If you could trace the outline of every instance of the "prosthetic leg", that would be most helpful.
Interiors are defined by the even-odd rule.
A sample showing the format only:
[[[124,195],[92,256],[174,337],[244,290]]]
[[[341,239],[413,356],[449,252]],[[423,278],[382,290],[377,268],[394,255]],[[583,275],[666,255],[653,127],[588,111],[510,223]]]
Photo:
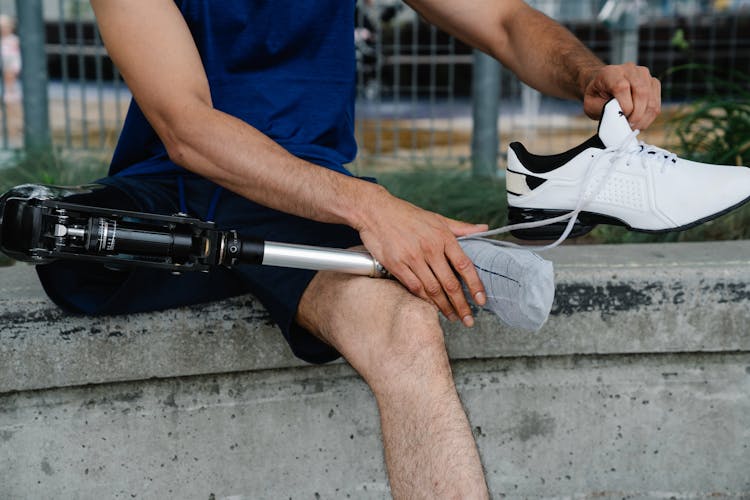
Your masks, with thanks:
[[[89,192],[101,186],[61,187],[28,184],[15,187],[0,197],[0,251],[17,260],[39,264],[59,259],[81,260],[102,263],[112,267],[143,266],[170,270],[174,272],[193,271],[209,272],[212,267],[254,264],[317,270],[328,270],[380,278],[390,278],[388,271],[367,252],[271,242],[241,237],[235,230],[224,231],[217,229],[214,224],[179,214],[168,216],[89,206],[66,202],[66,197]],[[527,250],[498,247],[486,242],[468,240],[460,242],[465,252],[474,262],[488,294],[488,307],[510,326],[531,330],[539,330],[549,314],[554,293],[552,264]]]
[[[15,259],[38,264],[58,259],[77,259],[114,265],[155,267],[175,271],[206,271],[215,266],[232,266],[240,263],[269,265],[316,270],[332,270],[374,277],[389,277],[387,271],[366,252],[277,243],[239,237],[236,231],[220,231],[211,223],[181,215],[167,216],[81,205],[65,202],[64,197],[97,189],[96,185],[70,188],[28,184],[16,187],[0,197],[0,250]]]

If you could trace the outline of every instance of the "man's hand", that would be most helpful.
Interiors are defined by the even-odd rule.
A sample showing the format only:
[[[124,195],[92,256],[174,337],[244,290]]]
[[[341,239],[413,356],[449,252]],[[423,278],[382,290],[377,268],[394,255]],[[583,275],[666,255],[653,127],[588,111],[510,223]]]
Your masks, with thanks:
[[[630,124],[633,129],[646,129],[654,120],[661,110],[661,86],[660,81],[652,76],[648,68],[630,63],[625,64],[602,66],[591,72],[584,86],[583,100],[585,113],[590,117],[595,119],[599,118],[605,103],[613,97],[617,99]]]
[[[376,259],[412,293],[437,306],[444,315],[451,320],[461,319],[466,326],[474,325],[471,310],[464,295],[459,277],[465,282],[471,295],[480,306],[486,302],[485,291],[472,262],[464,253],[455,237],[486,230],[486,225],[475,225],[453,220],[432,212],[426,211],[397,198],[383,190],[365,202],[368,206],[364,211],[366,216],[358,230],[365,246]]]

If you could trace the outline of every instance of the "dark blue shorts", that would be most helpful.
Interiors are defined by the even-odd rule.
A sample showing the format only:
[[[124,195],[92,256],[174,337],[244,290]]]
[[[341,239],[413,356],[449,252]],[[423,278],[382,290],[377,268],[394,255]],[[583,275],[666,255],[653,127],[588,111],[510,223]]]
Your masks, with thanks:
[[[295,317],[301,297],[316,272],[312,271],[257,265],[238,265],[231,269],[217,268],[208,273],[190,272],[174,275],[170,271],[147,268],[113,270],[96,263],[73,261],[57,261],[36,267],[38,274],[46,292],[53,301],[68,311],[95,315],[131,313],[158,310],[216,300],[247,293],[255,295],[264,305],[280,328],[295,355],[310,363],[322,363],[337,359],[339,353],[297,324]],[[108,177],[97,182],[107,187],[93,193],[68,197],[67,202],[168,215],[186,211],[189,216],[214,221],[220,230],[235,229],[240,235],[272,241],[307,244],[327,247],[346,248],[361,244],[358,233],[348,226],[320,223],[274,210],[254,203],[194,174],[178,175],[172,173],[131,177]]]

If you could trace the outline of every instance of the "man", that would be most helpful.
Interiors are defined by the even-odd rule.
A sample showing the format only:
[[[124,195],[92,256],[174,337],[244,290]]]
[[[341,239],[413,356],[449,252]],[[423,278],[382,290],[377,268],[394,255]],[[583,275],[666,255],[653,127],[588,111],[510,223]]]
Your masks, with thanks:
[[[455,237],[487,229],[430,213],[394,197],[377,184],[351,176],[342,165],[354,159],[353,102],[355,80],[352,0],[318,0],[314,2],[171,0],[91,0],[105,44],[136,100],[128,115],[104,190],[96,201],[114,207],[166,212],[185,211],[249,235],[328,246],[365,246],[399,281],[369,279],[328,272],[311,272],[247,266],[196,277],[97,270],[94,274],[79,264],[54,264],[38,269],[47,292],[62,306],[93,313],[134,311],[199,301],[232,293],[253,292],[264,302],[297,355],[310,362],[325,362],[342,354],[372,388],[380,410],[386,463],[393,495],[398,498],[487,498],[488,493],[476,445],[453,382],[437,311],[470,327],[474,323],[459,277],[479,304],[485,303],[483,285]],[[633,127],[646,128],[660,111],[660,86],[646,68],[631,65],[605,66],[565,29],[519,0],[414,0],[409,3],[427,19],[466,42],[497,57],[530,85],[556,96],[583,100],[584,110],[594,118],[610,98],[616,96]]]

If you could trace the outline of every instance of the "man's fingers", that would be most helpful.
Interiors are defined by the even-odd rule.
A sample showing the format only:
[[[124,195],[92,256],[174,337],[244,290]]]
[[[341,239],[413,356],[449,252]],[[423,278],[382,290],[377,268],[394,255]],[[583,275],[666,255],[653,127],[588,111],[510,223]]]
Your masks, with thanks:
[[[632,71],[630,76],[631,88],[631,93],[633,97],[633,110],[628,118],[632,128],[639,128],[644,117],[649,101],[649,95],[651,90],[649,81],[638,71]]]
[[[442,289],[447,295],[452,305],[453,309],[462,321],[467,327],[471,327],[474,323],[471,309],[467,301],[459,278],[455,273],[453,269],[444,258],[431,263],[434,274],[440,281]]]
[[[467,288],[478,304],[483,305],[486,301],[485,291],[472,262],[463,252],[458,242],[454,240],[443,250],[427,251],[424,255],[424,260],[418,259],[412,262],[404,262],[390,269],[391,273],[413,294],[435,305],[443,314],[447,318],[452,321],[459,319],[467,326],[473,326],[474,322],[471,309],[464,293],[461,278],[466,284]]]
[[[619,103],[622,110],[626,116],[630,116],[634,112],[635,108],[632,91],[631,83],[624,73],[624,69],[608,67],[605,72],[604,79],[602,83],[604,93],[616,98]]]
[[[626,77],[630,83],[633,100],[633,111],[628,117],[632,128],[646,128],[654,118],[648,116],[648,110],[649,106],[652,101],[652,78],[649,71],[645,67],[639,66],[627,66],[627,70]]]
[[[486,304],[486,291],[476,271],[474,264],[464,252],[457,242],[453,245],[446,247],[446,254],[453,268],[458,274],[465,284],[471,296],[477,304],[482,305]]]
[[[649,85],[650,90],[649,97],[643,120],[640,123],[637,128],[644,130],[652,124],[661,111],[661,84],[659,80],[655,78],[650,78]]]
[[[427,264],[423,261],[417,263],[411,268],[404,266],[404,269],[396,276],[401,282],[411,293],[436,306],[443,314],[447,318],[452,321],[456,321],[459,317],[445,294],[441,283]]]
[[[483,304],[484,298],[482,285],[470,260],[463,252],[457,240],[457,236],[468,235],[487,230],[487,224],[470,224],[450,219],[421,209],[396,198],[386,198],[386,202],[375,218],[360,230],[360,236],[366,248],[413,294],[433,304],[450,320],[460,319],[470,327],[473,323],[471,309],[462,288],[461,279],[465,281],[477,303]]]
[[[633,129],[637,129],[644,130],[650,126],[661,111],[661,102],[660,97],[661,89],[661,85],[658,79],[650,77],[643,83],[633,87],[632,93],[634,97],[634,111],[627,117]]]

